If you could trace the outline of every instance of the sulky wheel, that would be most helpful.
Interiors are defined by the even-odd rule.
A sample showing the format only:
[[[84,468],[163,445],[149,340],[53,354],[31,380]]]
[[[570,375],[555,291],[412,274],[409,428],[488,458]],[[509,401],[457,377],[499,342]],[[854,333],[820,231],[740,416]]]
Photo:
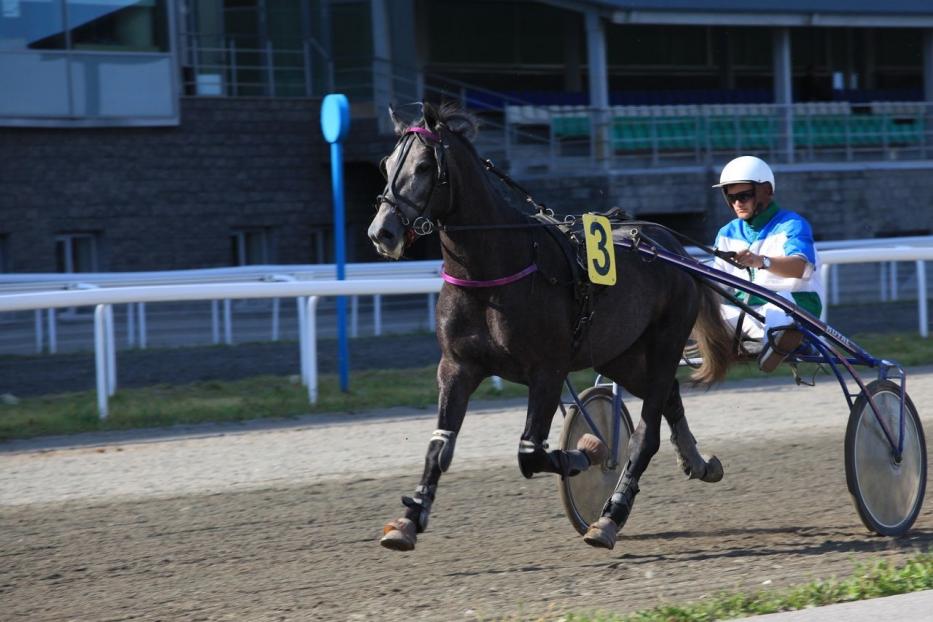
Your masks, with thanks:
[[[926,482],[926,449],[922,426],[915,408],[908,395],[904,405],[905,433],[901,460],[895,460],[895,453],[878,422],[866,396],[866,392],[872,396],[888,429],[897,443],[901,388],[889,380],[877,380],[868,384],[853,405],[848,422],[845,443],[845,464],[847,484],[861,519],[869,530],[885,536],[898,536],[907,531],[913,524],[922,506]]]
[[[569,519],[579,533],[584,534],[590,524],[599,518],[603,507],[614,489],[628,458],[628,444],[634,429],[626,406],[620,401],[621,422],[618,443],[613,457],[613,396],[611,388],[600,386],[585,389],[577,396],[609,447],[609,458],[603,464],[591,466],[588,470],[571,477],[562,478],[559,485],[562,504]],[[560,438],[560,450],[575,450],[579,437],[593,431],[575,404],[568,408]]]

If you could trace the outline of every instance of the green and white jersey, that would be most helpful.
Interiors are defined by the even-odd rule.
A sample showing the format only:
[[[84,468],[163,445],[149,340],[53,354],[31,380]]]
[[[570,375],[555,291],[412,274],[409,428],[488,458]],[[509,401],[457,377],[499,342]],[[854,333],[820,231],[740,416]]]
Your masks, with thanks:
[[[776,292],[790,292],[797,305],[818,317],[822,309],[822,287],[818,269],[818,254],[815,248],[811,227],[805,219],[796,213],[781,208],[773,201],[764,211],[748,221],[736,218],[723,227],[718,233],[715,244],[717,249],[736,252],[747,249],[756,254],[772,257],[797,256],[805,258],[807,265],[802,278],[780,277],[766,270],[751,270],[751,282]],[[748,280],[749,271],[731,265],[717,258],[713,267]],[[763,304],[767,301],[743,292],[739,298],[755,306]]]

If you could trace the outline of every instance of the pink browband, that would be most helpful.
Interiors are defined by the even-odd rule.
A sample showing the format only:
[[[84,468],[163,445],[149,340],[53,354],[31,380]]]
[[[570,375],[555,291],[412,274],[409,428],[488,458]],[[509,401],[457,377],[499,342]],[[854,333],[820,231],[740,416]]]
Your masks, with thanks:
[[[405,133],[415,133],[420,134],[435,142],[440,142],[439,136],[433,132],[425,128],[421,127],[409,127]]]
[[[441,275],[442,279],[446,282],[461,287],[473,288],[492,287],[506,285],[517,281],[537,271],[538,269],[537,264],[532,264],[521,271],[513,275],[492,280],[476,280],[460,279],[452,276],[442,270]]]

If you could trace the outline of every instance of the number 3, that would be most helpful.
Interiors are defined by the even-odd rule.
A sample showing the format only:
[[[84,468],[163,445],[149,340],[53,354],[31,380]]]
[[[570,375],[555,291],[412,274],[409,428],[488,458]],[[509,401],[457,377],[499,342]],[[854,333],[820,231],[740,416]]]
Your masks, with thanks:
[[[614,285],[617,279],[614,262],[615,254],[611,236],[611,226],[607,218],[590,214],[583,214],[583,220],[586,243],[588,275],[591,282],[604,285]]]

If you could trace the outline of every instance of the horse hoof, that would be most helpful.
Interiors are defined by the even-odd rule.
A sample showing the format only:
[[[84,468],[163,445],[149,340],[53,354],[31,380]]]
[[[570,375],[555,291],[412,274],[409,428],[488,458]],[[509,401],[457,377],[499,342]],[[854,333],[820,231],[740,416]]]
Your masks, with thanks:
[[[701,481],[712,483],[718,482],[723,478],[724,472],[722,464],[720,460],[716,456],[712,456],[707,461],[705,473]]]
[[[616,542],[618,530],[618,525],[610,518],[605,516],[599,518],[595,523],[591,524],[583,538],[586,543],[597,548],[613,549]]]
[[[417,535],[415,525],[410,519],[404,518],[400,518],[392,521],[386,524],[383,529],[384,534],[380,541],[381,546],[389,549],[399,551],[412,551],[415,547]]]
[[[609,451],[607,446],[599,438],[592,434],[586,433],[578,441],[576,448],[587,456],[591,465],[600,465],[607,459]]]

